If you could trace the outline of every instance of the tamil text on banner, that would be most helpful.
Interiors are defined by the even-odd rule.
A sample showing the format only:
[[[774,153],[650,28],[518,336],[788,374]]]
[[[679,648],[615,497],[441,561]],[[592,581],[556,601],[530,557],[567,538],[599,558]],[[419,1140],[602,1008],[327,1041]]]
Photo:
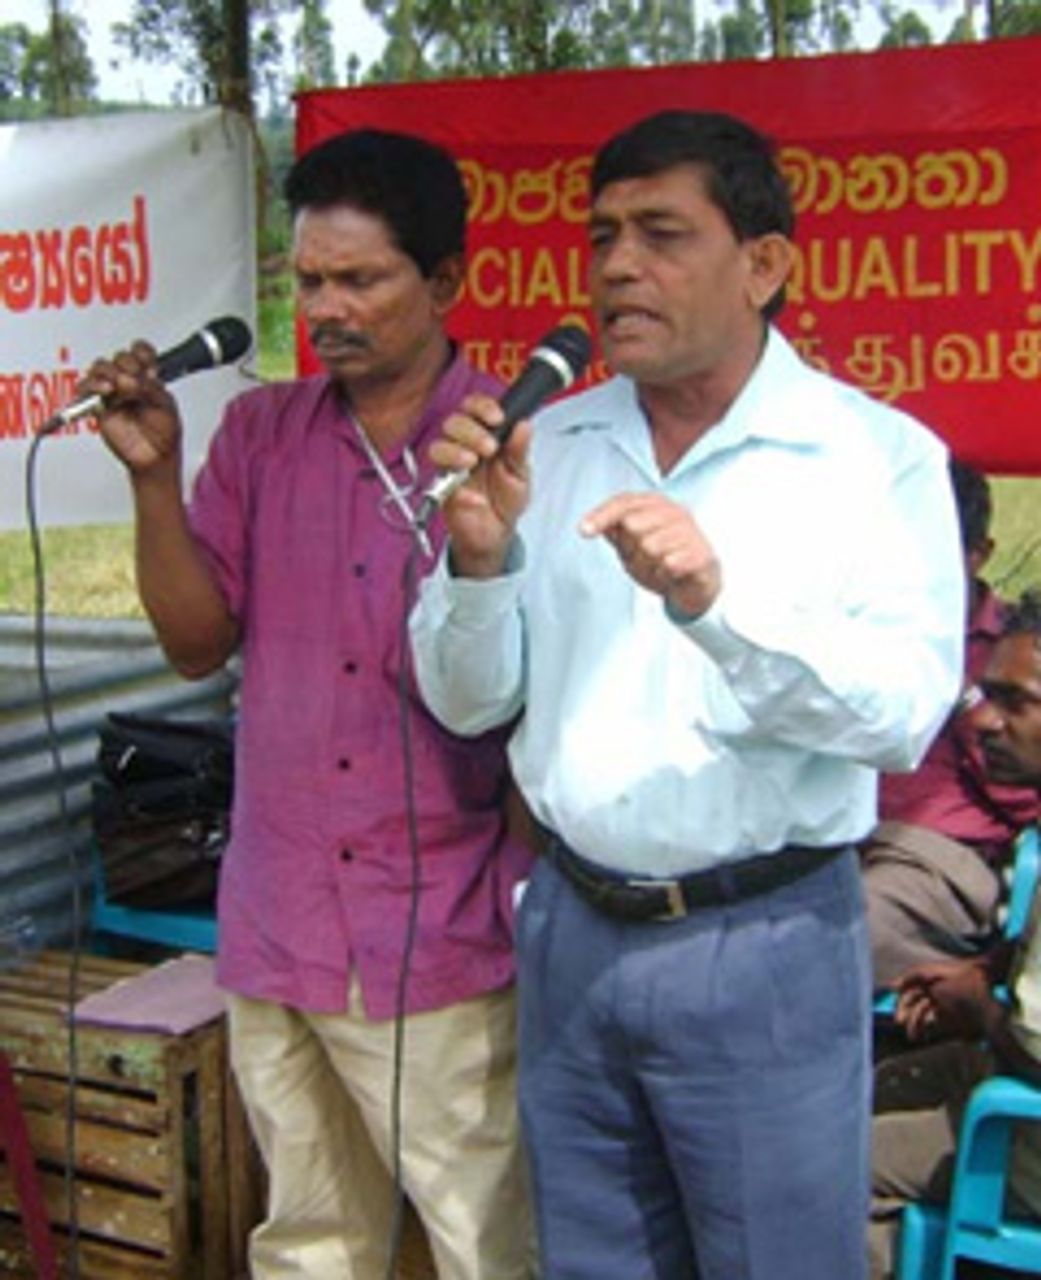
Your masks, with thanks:
[[[610,134],[654,110],[675,107],[729,111],[748,120],[777,140],[798,208],[797,262],[780,325],[810,361],[929,422],[965,459],[994,472],[1041,473],[1041,292],[1041,112],[1041,38],[987,44],[797,59],[548,75],[318,92],[301,95],[298,114],[298,148],[302,150],[339,129],[367,125],[418,132],[445,144],[461,160],[470,198],[470,257],[466,289],[452,323],[477,361],[510,378],[539,334],[563,320],[588,319],[586,264],[587,177],[593,152]]]
[[[230,313],[251,321],[254,308],[253,160],[249,132],[240,117],[215,109],[82,118],[0,127],[0,179],[4,192],[0,242],[0,528],[20,528],[25,521],[24,466],[34,430],[73,398],[77,380],[93,360],[143,336],[161,349],[173,346],[211,319]],[[129,518],[129,490],[123,468],[106,449],[91,418],[44,440],[40,455],[38,502],[42,525],[64,525],[118,521]],[[185,379],[174,387],[186,423],[185,468],[190,474],[199,465],[225,399],[247,384],[238,369],[225,369]]]

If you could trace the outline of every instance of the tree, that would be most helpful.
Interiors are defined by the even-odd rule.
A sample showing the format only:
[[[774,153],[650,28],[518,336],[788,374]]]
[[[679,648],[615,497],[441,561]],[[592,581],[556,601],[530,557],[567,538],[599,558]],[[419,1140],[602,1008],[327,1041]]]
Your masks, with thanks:
[[[695,56],[694,0],[559,0],[554,5],[545,0],[365,0],[367,11],[379,20],[390,37],[383,57],[369,77],[380,81],[428,78],[432,76],[494,75],[553,70],[570,67],[604,67],[687,61]]]
[[[30,30],[23,22],[0,24],[0,103],[7,103],[25,97],[24,76],[26,54],[32,38]]]
[[[301,12],[300,22],[293,39],[293,47],[296,63],[296,73],[295,80],[297,88],[310,88],[322,86],[336,86],[335,60],[332,41],[332,25],[325,12],[325,0],[303,0],[299,7]]]
[[[284,53],[276,19],[286,0],[134,0],[128,22],[113,24],[114,39],[134,57],[145,61],[179,65],[186,74],[178,92],[184,101],[220,103],[253,115],[253,77],[261,78],[274,62],[280,64]]]
[[[917,14],[910,10],[899,12],[890,4],[883,4],[878,14],[883,24],[883,34],[878,44],[879,49],[922,47],[932,44],[932,34],[929,28]]]
[[[684,61],[748,58],[851,49],[855,43],[855,19],[861,0],[735,0],[730,10],[698,27],[695,0],[559,0],[555,5],[543,0],[365,0],[367,11],[379,20],[390,37],[384,56],[369,77],[379,81],[420,79],[442,75],[493,75],[574,67],[659,65]]]
[[[1041,0],[988,0],[988,20],[987,37],[992,38],[1016,37],[1041,33]]]
[[[5,119],[24,119],[50,115],[68,115],[81,112],[96,99],[97,77],[87,47],[84,22],[81,18],[62,12],[58,4],[52,4],[49,30],[35,33],[23,22],[0,25],[0,108]]]

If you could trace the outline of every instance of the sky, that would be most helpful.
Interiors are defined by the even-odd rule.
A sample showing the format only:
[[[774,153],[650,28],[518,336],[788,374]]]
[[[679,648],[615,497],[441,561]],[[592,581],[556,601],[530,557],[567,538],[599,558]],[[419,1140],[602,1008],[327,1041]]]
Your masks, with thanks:
[[[161,104],[169,103],[180,74],[176,68],[168,68],[152,63],[130,62],[127,54],[113,46],[110,36],[112,22],[127,21],[133,0],[64,0],[65,10],[86,19],[89,49],[99,80],[99,97],[104,99]],[[331,0],[326,10],[334,26],[334,43],[337,69],[341,84],[344,80],[347,56],[353,52],[359,56],[363,69],[378,57],[384,45],[384,34],[379,24],[366,13],[360,0]],[[0,24],[22,21],[36,32],[44,31],[48,22],[47,0],[0,0]],[[123,63],[117,70],[112,64],[117,58]]]
[[[133,63],[111,41],[110,26],[114,22],[127,20],[133,0],[63,0],[68,10],[86,19],[90,51],[99,80],[99,96],[104,99],[169,104],[180,75],[177,69],[149,63]],[[361,0],[330,0],[326,10],[333,24],[336,64],[340,83],[345,82],[346,59],[351,52],[358,54],[363,70],[380,55],[386,38],[378,23],[366,13]],[[915,9],[940,39],[945,35],[959,6],[957,0],[895,0],[895,7]],[[48,22],[46,0],[0,0],[0,24],[22,20],[36,31],[42,31]],[[874,17],[874,5],[869,1],[861,5],[862,21],[872,28],[861,37],[862,47],[872,47],[877,39],[877,21]],[[112,64],[118,59],[123,64],[117,68]]]

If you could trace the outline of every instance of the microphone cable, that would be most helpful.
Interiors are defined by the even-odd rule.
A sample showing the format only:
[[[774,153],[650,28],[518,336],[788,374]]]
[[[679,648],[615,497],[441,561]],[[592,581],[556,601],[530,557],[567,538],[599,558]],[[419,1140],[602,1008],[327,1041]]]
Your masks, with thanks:
[[[403,1237],[406,1200],[402,1169],[402,1107],[408,982],[417,934],[420,897],[420,855],[415,778],[415,762],[411,724],[409,618],[417,587],[418,565],[423,546],[419,539],[414,537],[403,569],[397,688],[400,738],[402,754],[407,844],[410,864],[409,905],[395,998],[390,1113],[390,1135],[394,1205],[384,1280],[396,1280],[398,1260]]]
[[[72,885],[71,892],[72,943],[67,980],[67,1089],[65,1113],[64,1187],[68,1218],[68,1280],[80,1280],[79,1243],[80,1231],[75,1177],[76,1147],[76,1117],[78,1070],[78,1039],[75,1009],[78,999],[82,922],[82,901],[79,860],[77,856],[69,804],[68,785],[55,718],[53,696],[46,664],[46,583],[43,552],[36,503],[36,468],[39,449],[46,435],[42,429],[33,437],[26,460],[25,487],[26,512],[32,557],[33,585],[33,644],[35,669],[58,802],[61,838],[65,848]]]
[[[89,415],[98,407],[94,397],[88,397],[52,415],[35,430],[26,459],[25,498],[32,564],[33,592],[33,645],[35,670],[58,803],[61,840],[65,847],[71,883],[71,923],[72,935],[67,982],[67,1089],[65,1113],[64,1185],[68,1222],[68,1280],[80,1279],[80,1227],[75,1172],[77,1152],[76,1133],[79,1046],[75,1007],[78,1002],[82,942],[83,912],[80,870],[69,804],[68,785],[54,711],[54,701],[46,663],[46,579],[36,500],[36,468],[41,443],[76,418]],[[249,327],[235,316],[216,319],[178,346],[158,356],[159,376],[167,383],[186,374],[237,361],[246,354],[253,340]]]

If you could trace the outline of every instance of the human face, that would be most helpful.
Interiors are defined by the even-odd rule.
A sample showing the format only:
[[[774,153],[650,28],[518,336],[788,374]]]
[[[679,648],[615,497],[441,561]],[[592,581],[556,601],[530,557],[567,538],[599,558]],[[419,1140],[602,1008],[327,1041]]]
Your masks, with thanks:
[[[1007,635],[996,644],[980,685],[987,699],[973,711],[973,722],[980,735],[988,772],[996,781],[1041,786],[1041,650],[1033,633]]]
[[[446,261],[428,278],[424,278],[415,262],[396,245],[386,224],[377,216],[344,204],[326,208],[300,210],[294,226],[293,262],[298,306],[316,355],[327,371],[347,388],[381,382],[392,382],[405,376],[431,352],[440,352],[445,342],[443,320],[457,293],[460,265]]]
[[[681,164],[658,174],[608,183],[595,200],[590,219],[591,262],[590,289],[604,355],[614,371],[629,374],[642,384],[661,386],[732,374],[742,382],[758,359],[764,332],[761,308],[787,276],[790,250],[786,238],[776,233],[739,242],[723,211],[709,197],[703,173],[696,165]]]

